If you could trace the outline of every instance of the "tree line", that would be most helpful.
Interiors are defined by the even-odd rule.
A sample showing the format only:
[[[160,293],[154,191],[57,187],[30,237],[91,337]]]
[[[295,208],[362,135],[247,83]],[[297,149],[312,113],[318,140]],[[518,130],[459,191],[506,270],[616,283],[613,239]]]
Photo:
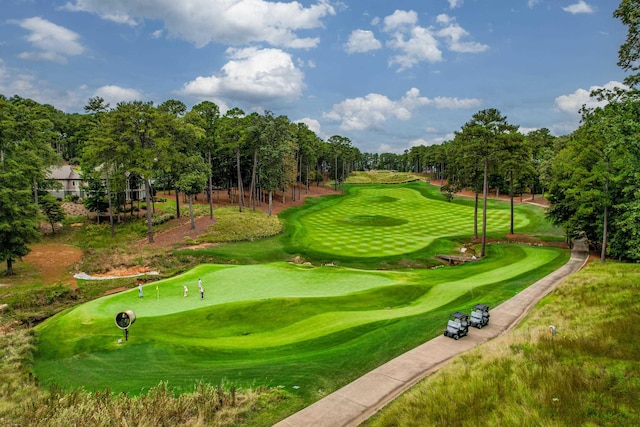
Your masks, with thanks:
[[[623,0],[613,15],[629,28],[626,42],[620,48],[618,66],[634,73],[625,80],[626,87],[592,94],[607,102],[596,108],[583,108],[581,126],[570,135],[555,137],[545,128],[523,134],[497,109],[490,108],[475,113],[450,140],[439,145],[415,146],[401,154],[360,152],[346,136],[334,135],[324,141],[306,126],[270,112],[248,114],[236,107],[222,114],[216,104],[206,100],[188,109],[183,102],[171,99],[156,106],[149,102],[120,102],[113,108],[98,97],[89,99],[84,114],[69,114],[26,98],[0,96],[0,259],[7,261],[7,274],[12,274],[12,261],[28,253],[28,243],[37,238],[39,210],[48,211],[51,203],[43,192],[53,185],[46,179],[49,169],[63,160],[81,165],[83,178],[89,183],[86,205],[99,212],[110,212],[111,230],[114,234],[113,213],[126,210],[126,193],[141,182],[146,206],[148,240],[153,241],[151,197],[158,188],[175,190],[177,216],[181,215],[179,193],[188,198],[193,228],[193,196],[205,191],[213,218],[213,189],[226,189],[240,210],[271,202],[274,194],[295,199],[306,186],[332,179],[336,189],[353,170],[385,169],[423,173],[444,182],[442,190],[449,199],[463,187],[475,192],[475,237],[482,236],[482,254],[486,243],[486,206],[489,190],[509,194],[513,213],[514,198],[525,193],[549,195],[549,219],[566,230],[567,239],[582,234],[600,251],[603,262],[607,255],[622,259],[640,261],[640,94],[639,90],[640,25],[635,18],[640,12],[640,0]],[[482,195],[482,218],[480,222],[480,195]]]

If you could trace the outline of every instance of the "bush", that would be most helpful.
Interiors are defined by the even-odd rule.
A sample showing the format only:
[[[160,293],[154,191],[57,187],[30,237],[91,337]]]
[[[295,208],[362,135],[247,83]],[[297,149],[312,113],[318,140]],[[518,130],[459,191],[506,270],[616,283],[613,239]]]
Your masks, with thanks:
[[[175,214],[162,214],[162,215],[152,218],[152,225],[155,226],[162,224],[170,220],[175,218]]]
[[[68,202],[77,203],[79,202],[80,198],[77,194],[71,194],[65,196],[64,200]]]

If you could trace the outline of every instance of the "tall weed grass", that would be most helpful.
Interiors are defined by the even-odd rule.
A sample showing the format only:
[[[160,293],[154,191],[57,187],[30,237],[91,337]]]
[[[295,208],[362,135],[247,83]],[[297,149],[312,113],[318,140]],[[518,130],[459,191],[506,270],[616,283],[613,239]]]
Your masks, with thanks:
[[[216,209],[215,214],[217,219],[216,223],[207,228],[207,234],[198,238],[203,242],[227,242],[250,241],[267,238],[280,234],[283,229],[282,221],[276,216],[269,216],[259,211],[254,211],[246,210],[240,214],[236,208],[226,207]]]
[[[365,424],[369,426],[478,426],[623,426],[640,425],[640,412],[636,403],[640,400],[640,277],[640,266],[611,263],[604,266],[594,264],[571,278],[538,305],[522,325],[510,334],[484,345],[458,358],[436,374],[426,379]],[[557,334],[551,335],[549,325],[556,326]]]

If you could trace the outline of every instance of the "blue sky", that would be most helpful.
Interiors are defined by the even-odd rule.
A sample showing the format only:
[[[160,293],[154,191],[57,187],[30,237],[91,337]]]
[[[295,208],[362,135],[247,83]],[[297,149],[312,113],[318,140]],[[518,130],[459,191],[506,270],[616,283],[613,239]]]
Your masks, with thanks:
[[[615,0],[359,0],[348,2],[329,0],[297,1],[233,0],[2,0],[0,19],[0,92],[6,96],[16,95],[52,105],[66,112],[81,112],[89,97],[100,96],[114,106],[120,101],[143,100],[158,103],[176,98],[190,107],[203,100],[215,101],[223,111],[237,106],[248,112],[269,110],[293,121],[303,121],[323,139],[337,134],[348,138],[363,152],[402,152],[412,146],[438,144],[449,139],[476,111],[496,107],[525,133],[546,126],[556,135],[566,135],[578,127],[580,105],[593,104],[588,95],[591,88],[620,85],[626,74],[616,65],[618,49],[626,36],[626,28],[611,16],[619,2]]]

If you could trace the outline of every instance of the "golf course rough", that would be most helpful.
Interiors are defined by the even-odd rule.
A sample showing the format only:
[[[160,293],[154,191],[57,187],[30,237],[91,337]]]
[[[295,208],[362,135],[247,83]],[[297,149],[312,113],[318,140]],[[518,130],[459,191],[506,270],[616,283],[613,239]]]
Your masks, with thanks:
[[[34,369],[41,381],[55,383],[64,387],[109,388],[114,390],[131,391],[131,387],[150,387],[162,380],[181,383],[203,379],[213,382],[220,381],[220,369],[225,368],[225,378],[229,380],[229,366],[242,370],[242,365],[255,363],[256,354],[265,359],[303,358],[334,345],[348,352],[349,342],[335,341],[346,332],[360,327],[374,327],[381,322],[413,317],[439,308],[471,293],[479,297],[504,283],[566,257],[566,251],[550,248],[509,245],[501,247],[501,258],[455,267],[408,271],[365,271],[335,267],[314,267],[285,263],[242,266],[202,265],[182,275],[146,285],[144,298],[139,298],[137,289],[100,298],[59,314],[35,328],[40,342]],[[123,334],[115,325],[113,316],[124,310],[133,310],[137,321],[130,329],[128,341],[122,343]],[[183,298],[182,287],[185,283],[195,288],[198,278],[202,278],[206,291],[206,299],[200,299],[198,293]]]
[[[457,204],[425,197],[416,189],[404,187],[377,187],[372,188],[366,187],[355,187],[351,189],[349,197],[341,198],[339,202],[320,210],[312,210],[298,217],[302,231],[294,243],[302,247],[324,254],[360,258],[374,257],[378,258],[410,253],[426,247],[436,239],[449,236],[473,235],[474,225],[473,206]],[[487,222],[493,232],[508,232],[510,224],[510,213],[508,209],[489,209],[487,213]],[[530,222],[525,215],[516,211],[514,215],[514,228],[520,228],[525,226]]]

